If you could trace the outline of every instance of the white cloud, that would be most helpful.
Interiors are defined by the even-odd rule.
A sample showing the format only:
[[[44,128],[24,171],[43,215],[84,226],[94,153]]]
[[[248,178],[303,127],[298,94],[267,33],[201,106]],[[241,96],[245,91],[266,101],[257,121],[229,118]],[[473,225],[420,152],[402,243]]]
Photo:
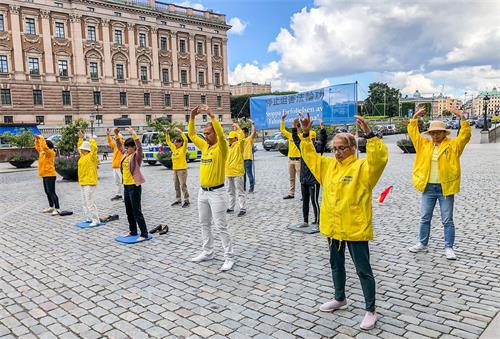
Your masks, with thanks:
[[[199,10],[204,10],[206,9],[202,4],[198,3],[193,3],[190,1],[184,1],[180,2],[173,2],[173,4],[180,6],[192,8]]]
[[[248,24],[237,17],[232,17],[228,22],[228,24],[232,26],[228,33],[233,34],[242,35],[244,32]]]

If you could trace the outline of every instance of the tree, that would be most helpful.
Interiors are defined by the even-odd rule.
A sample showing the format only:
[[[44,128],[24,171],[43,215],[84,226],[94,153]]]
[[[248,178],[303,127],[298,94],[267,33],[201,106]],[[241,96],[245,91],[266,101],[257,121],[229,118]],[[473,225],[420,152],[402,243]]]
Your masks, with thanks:
[[[369,85],[368,97],[365,100],[364,105],[364,109],[367,115],[372,115],[381,116],[383,115],[390,116],[390,117],[399,115],[399,101],[400,93],[399,89],[397,89],[390,87],[385,83],[374,82]],[[385,107],[385,115],[384,113],[384,105]]]
[[[77,153],[78,135],[78,131],[85,131],[88,127],[88,122],[87,122],[80,118],[69,124],[64,127],[61,132],[61,139],[56,145],[61,155],[69,156]]]

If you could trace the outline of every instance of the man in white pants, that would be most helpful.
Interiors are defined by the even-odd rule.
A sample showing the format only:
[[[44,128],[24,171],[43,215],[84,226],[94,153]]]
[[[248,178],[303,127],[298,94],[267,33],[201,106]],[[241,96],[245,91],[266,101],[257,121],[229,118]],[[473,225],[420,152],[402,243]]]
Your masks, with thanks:
[[[227,211],[228,214],[234,212],[236,201],[238,202],[239,209],[238,218],[246,214],[246,198],[244,188],[244,178],[245,172],[243,155],[245,144],[245,134],[236,122],[233,125],[233,130],[228,134],[229,150],[228,157],[226,161],[225,171],[226,177],[226,185],[228,190],[229,204]]]
[[[115,196],[110,199],[112,200],[118,200],[122,199],[122,189],[123,187],[121,169],[121,162],[123,155],[120,151],[116,145],[116,140],[120,139],[122,138],[117,127],[114,130],[114,141],[111,137],[109,128],[106,132],[107,134],[107,142],[109,146],[113,149],[112,166],[114,182],[116,190],[115,191]]]
[[[200,106],[195,107],[191,112],[188,128],[188,135],[195,145],[201,150],[202,154],[200,168],[200,183],[201,187],[198,196],[198,201],[199,219],[202,231],[202,252],[197,256],[191,259],[194,262],[201,262],[213,259],[214,251],[213,247],[212,220],[217,232],[221,237],[225,260],[220,270],[225,271],[229,270],[234,266],[233,251],[233,245],[232,238],[229,232],[226,217],[226,211],[227,205],[226,196],[226,192],[224,188],[225,166],[225,162],[228,154],[228,147],[221,124],[215,117],[207,105]],[[201,111],[205,111],[211,117],[211,122],[207,123],[203,129],[205,140],[197,136],[195,128],[195,118]]]

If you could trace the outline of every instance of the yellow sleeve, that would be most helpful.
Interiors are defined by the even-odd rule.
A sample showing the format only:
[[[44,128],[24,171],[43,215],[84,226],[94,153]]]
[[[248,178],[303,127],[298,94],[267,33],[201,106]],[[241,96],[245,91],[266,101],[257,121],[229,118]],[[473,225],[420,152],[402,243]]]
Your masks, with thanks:
[[[116,143],[113,141],[111,136],[109,135],[107,135],[107,142],[109,146],[113,149],[114,152],[116,148]]]
[[[371,188],[375,187],[387,163],[388,159],[388,149],[386,144],[382,140],[377,137],[373,137],[368,139],[366,143],[366,149],[368,168],[369,175],[368,176],[370,183]]]
[[[46,141],[43,137],[39,142],[39,147],[40,145],[41,150],[46,152],[50,150],[49,149],[47,145]]]
[[[186,152],[188,145],[188,140],[184,133],[181,133],[181,137],[183,140],[182,152]]]
[[[212,125],[217,136],[219,147],[220,148],[223,155],[226,156],[228,153],[228,145],[226,140],[225,137],[223,129],[220,123],[217,119],[218,118],[212,117],[214,118],[211,118]]]
[[[166,142],[169,147],[172,150],[170,151],[174,151],[175,147],[175,146],[171,141],[169,133],[164,134],[166,135]]]
[[[455,143],[458,154],[459,155],[461,155],[465,147],[465,146],[469,141],[471,137],[471,128],[469,122],[465,120],[466,121],[461,121],[461,124],[459,133],[457,137],[451,140],[454,144]]]
[[[245,135],[242,129],[240,127],[237,131],[238,136],[238,140],[241,152],[245,151],[244,150],[245,144]]]
[[[204,149],[207,145],[206,141],[199,137],[196,132],[194,119],[190,119],[188,125],[188,135],[191,140],[200,150]]]
[[[91,156],[95,158],[96,161],[98,161],[97,152],[98,154],[98,149],[97,144],[95,139],[91,138],[89,141],[89,142],[91,146],[91,153],[90,151]]]
[[[36,138],[34,144],[34,146],[37,151],[38,153],[39,151],[39,153],[43,151],[43,150],[40,144],[40,139]]]
[[[407,127],[408,134],[410,138],[411,139],[416,151],[418,152],[418,151],[427,139],[423,137],[420,133],[418,125],[418,119],[410,119],[410,121]]]
[[[281,119],[280,124],[280,131],[286,139],[290,140],[292,136],[290,132],[286,130],[285,125],[285,123],[283,119]]]
[[[322,169],[327,168],[327,164],[326,164],[329,160],[317,153],[315,148],[310,138],[311,137],[307,137],[302,139],[300,146],[301,155],[304,161],[311,172],[321,185],[323,184]]]
[[[83,138],[79,138],[78,141],[77,145],[77,149],[79,153],[80,156],[82,156],[82,151],[81,153],[80,146],[81,146],[83,142]]]

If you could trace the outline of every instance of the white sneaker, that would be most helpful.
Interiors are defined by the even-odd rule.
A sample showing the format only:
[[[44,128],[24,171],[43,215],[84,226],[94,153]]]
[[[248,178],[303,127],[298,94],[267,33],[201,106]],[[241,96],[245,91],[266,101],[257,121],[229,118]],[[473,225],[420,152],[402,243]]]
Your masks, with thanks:
[[[55,209],[54,209],[51,214],[52,216],[56,216],[59,215],[59,210]]]
[[[427,246],[425,246],[419,242],[419,243],[409,248],[408,249],[409,252],[415,253],[422,252],[426,252],[428,251]]]
[[[445,250],[445,254],[447,259],[450,260],[456,260],[457,258],[452,248],[450,247],[446,247]]]
[[[95,227],[99,225],[101,223],[95,222],[91,222],[89,226],[90,227]]]
[[[92,222],[91,219],[87,219],[86,218],[85,223],[91,223]]]
[[[223,265],[221,266],[220,271],[226,271],[230,270],[233,266],[234,265],[234,261],[231,259],[226,259]]]
[[[207,254],[204,252],[202,252],[202,253],[195,257],[191,259],[192,262],[196,262],[197,263],[210,260],[213,259],[213,254]]]
[[[53,207],[49,207],[43,210],[42,209],[42,213],[52,213],[55,209]]]

